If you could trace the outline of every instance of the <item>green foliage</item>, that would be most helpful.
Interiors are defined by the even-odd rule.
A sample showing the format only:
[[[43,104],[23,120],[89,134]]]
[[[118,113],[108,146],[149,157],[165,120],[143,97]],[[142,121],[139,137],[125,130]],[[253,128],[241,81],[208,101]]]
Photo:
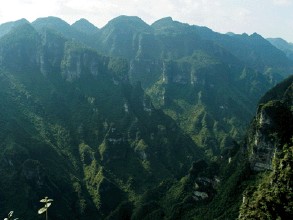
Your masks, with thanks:
[[[292,128],[292,102],[288,100],[292,100],[292,77],[289,77],[270,91],[261,99],[258,114],[252,125],[250,136],[256,131],[262,135],[262,140],[267,142],[269,146],[274,147],[275,151],[273,155],[266,155],[272,162],[272,171],[268,172],[263,178],[255,187],[249,188],[243,193],[243,202],[240,211],[239,219],[289,219],[293,217],[292,204],[292,198],[293,194],[292,189]],[[258,146],[250,143],[251,147],[254,152],[258,153]]]
[[[278,80],[280,69],[286,73],[289,69],[286,59],[263,41],[260,36],[238,36],[234,39],[214,33],[206,29],[175,22],[169,18],[157,22],[150,26],[137,17],[120,16],[98,31],[87,25],[84,29],[76,24],[72,27],[60,19],[52,17],[39,19],[32,24],[26,24],[13,29],[0,39],[0,171],[1,179],[0,184],[1,210],[7,212],[11,209],[17,210],[21,219],[36,219],[37,198],[43,197],[44,193],[55,200],[55,205],[50,208],[50,218],[55,219],[231,219],[237,218],[243,190],[250,186],[253,196],[251,204],[254,208],[254,197],[261,199],[263,194],[269,196],[264,201],[271,202],[274,197],[279,208],[287,189],[283,184],[291,174],[289,167],[292,154],[288,147],[280,148],[280,155],[275,170],[270,178],[276,179],[278,184],[273,186],[274,192],[255,192],[254,184],[261,182],[261,175],[252,175],[246,155],[237,143],[244,133],[246,125],[253,115],[259,97]],[[286,142],[292,129],[284,123],[292,117],[292,90],[280,85],[262,100],[271,100],[271,96],[285,96],[280,100],[267,101],[259,108],[275,118],[277,122],[272,130],[268,130],[268,135]],[[283,64],[283,68],[272,59],[270,51]],[[283,209],[290,215],[291,202]],[[267,187],[266,179],[262,186]],[[99,53],[114,56],[108,57]]]
[[[8,215],[8,218],[3,219],[6,220],[18,220],[18,218],[13,218],[13,213],[15,212],[11,211],[10,211]]]
[[[170,178],[174,179],[186,171],[194,159],[203,155],[190,139],[186,138],[181,130],[174,122],[161,111],[155,109],[139,85],[135,88],[123,82],[128,67],[122,59],[109,59],[74,43],[70,42],[64,44],[64,56],[59,62],[64,75],[62,76],[53,74],[43,75],[38,71],[28,71],[21,74],[16,74],[11,70],[1,71],[1,123],[1,159],[0,173],[7,178],[0,181],[0,188],[3,189],[5,203],[4,210],[15,207],[17,201],[20,217],[29,219],[35,216],[35,200],[45,192],[57,202],[50,212],[50,218],[59,219],[65,218],[72,219],[90,219],[98,217],[105,218],[109,215],[116,215],[113,210],[119,210],[123,202],[137,203],[144,192],[157,185],[165,178]],[[70,81],[66,80],[67,71],[76,71],[75,64],[80,58],[83,75]],[[89,66],[92,62],[98,62],[98,75],[93,75]],[[59,38],[50,38],[50,40],[59,42]],[[24,189],[22,193],[15,192],[20,188]],[[117,81],[118,85],[113,82],[113,77]],[[15,184],[15,190],[10,187]],[[127,211],[129,217],[131,211]]]
[[[292,171],[293,151],[292,145],[285,145],[282,151],[276,155],[274,162],[274,170],[262,180],[260,184],[257,186],[255,191],[246,191],[243,196],[243,203],[241,206],[240,212],[239,219],[289,219],[293,217],[292,202],[293,195],[292,186],[293,173]]]
[[[191,58],[175,62],[169,62],[165,64],[165,72],[164,79],[159,81],[153,86],[147,89],[147,93],[151,96],[155,105],[163,109],[165,113],[172,117],[189,136],[200,146],[206,149],[206,154],[210,157],[217,155],[222,151],[229,146],[231,142],[224,141],[230,137],[236,140],[240,139],[245,130],[245,127],[253,113],[253,109],[257,100],[250,100],[242,93],[241,89],[247,92],[246,88],[235,82],[229,74],[234,74],[232,69],[214,60],[205,54],[198,52]],[[258,91],[256,92],[251,92],[251,97],[262,94]]]
[[[0,63],[2,69],[4,66],[9,68],[20,73],[25,70],[30,70],[34,69],[37,62],[37,56],[39,51],[40,37],[30,24],[24,24],[18,26],[0,39],[1,57],[2,57]],[[26,42],[25,44],[22,42]]]
[[[282,100],[290,103],[290,98],[292,98],[292,86],[293,76],[289,76],[289,77],[285,79],[285,80],[278,84],[272,89],[267,92],[260,100],[259,104],[265,103],[271,100]]]

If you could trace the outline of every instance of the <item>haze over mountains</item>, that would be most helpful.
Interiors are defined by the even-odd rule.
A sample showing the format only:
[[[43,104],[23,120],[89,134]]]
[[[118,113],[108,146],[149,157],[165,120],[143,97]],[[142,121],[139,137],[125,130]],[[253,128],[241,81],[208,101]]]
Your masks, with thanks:
[[[0,173],[2,177],[0,184],[0,198],[1,216],[13,209],[21,219],[37,219],[38,200],[46,195],[55,200],[49,214],[51,219],[233,219],[256,215],[257,194],[266,197],[271,192],[249,191],[252,199],[240,208],[243,192],[258,185],[264,172],[272,172],[271,179],[278,171],[289,181],[293,173],[273,164],[273,152],[280,151],[280,161],[287,160],[292,163],[291,139],[292,135],[292,82],[293,64],[290,44],[278,39],[265,39],[256,33],[251,35],[219,34],[208,28],[176,22],[169,17],[161,19],[149,25],[138,17],[118,16],[100,30],[83,18],[71,25],[56,17],[40,18],[31,23],[24,19],[0,25]],[[285,209],[278,202],[279,211],[271,216],[292,216],[288,197]],[[270,117],[272,121],[280,118],[287,126],[273,121],[269,130],[264,124],[268,122],[264,117]],[[263,98],[258,108],[259,100],[266,92],[286,78],[287,79]],[[248,126],[256,112],[258,106],[257,116],[247,133]],[[282,193],[292,196],[292,188],[288,187]],[[254,146],[255,140],[264,144]],[[258,119],[261,126],[256,126]],[[267,141],[273,136],[273,141]]]
[[[267,40],[273,45],[284,52],[286,53],[284,54],[286,54],[288,58],[292,60],[293,58],[293,44],[286,41],[281,38],[268,38]]]

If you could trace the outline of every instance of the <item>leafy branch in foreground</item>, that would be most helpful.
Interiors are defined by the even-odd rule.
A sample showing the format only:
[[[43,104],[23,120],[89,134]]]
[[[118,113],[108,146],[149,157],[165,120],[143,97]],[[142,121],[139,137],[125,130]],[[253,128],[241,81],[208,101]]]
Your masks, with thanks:
[[[7,218],[3,219],[5,220],[17,220],[19,219],[17,218],[12,219],[14,218],[12,217],[14,212],[12,211],[10,211]]]
[[[46,198],[40,200],[40,202],[45,203],[44,207],[43,207],[38,210],[38,214],[43,214],[45,211],[46,215],[46,220],[48,220],[48,209],[51,205],[53,201],[53,199],[48,199],[48,197],[44,197]]]

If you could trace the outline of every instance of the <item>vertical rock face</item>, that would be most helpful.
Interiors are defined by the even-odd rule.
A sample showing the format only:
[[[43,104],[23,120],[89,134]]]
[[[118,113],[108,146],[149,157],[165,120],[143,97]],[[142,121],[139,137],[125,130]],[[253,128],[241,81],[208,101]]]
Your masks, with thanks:
[[[137,59],[133,59],[130,61],[129,76],[130,81],[134,84],[139,81],[142,83],[143,87],[148,87],[157,81],[160,77],[162,73],[163,67],[163,61],[155,59],[141,59],[135,58]]]
[[[233,139],[238,137],[245,120],[253,115],[257,98],[271,85],[262,74],[254,71],[255,51],[246,48],[235,42],[233,48],[224,46],[231,41],[223,35],[219,40],[199,38],[197,28],[175,22],[168,18],[149,26],[137,18],[121,17],[111,22],[103,30],[98,30],[83,19],[71,27],[59,19],[53,18],[43,19],[14,30],[0,39],[0,67],[8,70],[6,74],[0,71],[0,141],[0,152],[0,171],[2,178],[0,185],[0,209],[7,210],[13,207],[3,201],[15,202],[22,213],[35,209],[32,204],[24,205],[26,200],[37,201],[44,193],[60,202],[50,218],[57,219],[125,219],[125,213],[121,212],[127,203],[134,206],[127,214],[127,219],[145,219],[154,217],[164,219],[190,219],[194,217],[184,218],[181,213],[197,207],[193,203],[199,203],[203,209],[208,210],[204,205],[214,199],[222,185],[227,187],[217,205],[219,212],[199,219],[215,219],[226,211],[228,205],[219,203],[226,200],[227,195],[235,196],[229,185],[219,172],[218,166],[226,166],[230,171],[239,162],[233,155],[238,149]],[[258,111],[250,141],[251,164],[254,170],[272,169],[272,157],[292,135],[292,94],[286,100],[280,97],[263,102]],[[201,158],[211,159],[210,163],[194,163],[193,169],[203,168],[192,175],[185,176],[191,164]],[[33,214],[27,212],[23,219],[32,219]],[[233,175],[229,182],[239,186]],[[142,217],[136,217],[136,210],[142,210]],[[250,60],[240,58],[247,58],[246,52],[253,55]],[[224,172],[229,179],[233,171]],[[219,38],[219,34],[211,33],[212,38]],[[263,66],[271,67],[269,59]],[[146,89],[151,98],[145,94],[142,88]],[[260,39],[255,36],[257,46]],[[242,48],[244,52],[235,53]],[[133,208],[134,217],[130,217]],[[10,195],[18,195],[16,199]]]
[[[62,59],[64,55],[64,50],[65,42],[66,40],[62,37],[48,30],[45,30],[40,34],[42,39],[40,55],[40,70],[42,74],[46,76],[50,73],[56,73],[60,72],[60,64]]]
[[[257,128],[254,135],[253,139],[254,139],[252,152],[251,159],[251,163],[253,170],[257,171],[270,170],[272,169],[272,159],[274,154],[277,149],[278,145],[277,140],[275,140],[267,134],[268,131],[272,125],[272,119],[267,113],[265,109],[261,109],[259,114],[257,118],[256,117]]]
[[[250,153],[250,158],[252,169],[256,171],[272,170],[272,161],[274,156],[276,152],[282,150],[282,146],[287,143],[289,143],[292,136],[293,125],[292,100],[293,96],[292,96],[292,77],[287,80],[287,81],[291,82],[287,84],[290,86],[284,86],[285,90],[282,96],[277,97],[275,96],[280,92],[276,89],[280,89],[281,86],[271,91],[267,94],[263,100],[268,100],[267,96],[276,95],[269,101],[267,101],[259,106],[257,115],[253,123],[253,133],[249,139]]]
[[[292,180],[293,176],[292,167],[293,165],[292,161],[293,149],[292,145],[293,137],[293,108],[292,104],[293,96],[293,76],[291,76],[266,93],[261,99],[256,116],[249,131],[248,140],[248,144],[250,152],[250,162],[251,168],[255,171],[267,171],[264,176],[261,174],[256,176],[262,177],[252,185],[246,188],[243,194],[243,198],[238,217],[239,220],[250,219],[291,219],[293,215],[292,202],[293,191]]]
[[[191,70],[190,65],[186,63],[187,64],[180,65],[179,63],[173,62],[164,62],[163,71],[163,77],[166,83],[184,84],[183,85],[190,83],[191,75]]]
[[[98,56],[96,53],[88,50],[84,50],[80,48],[76,49],[77,48],[73,48],[68,50],[62,62],[62,68],[63,76],[66,80],[71,81],[78,79],[81,77],[81,73],[84,73],[89,74],[93,76],[97,76],[99,73],[103,72],[102,69],[105,68],[105,62],[103,62],[103,57]]]

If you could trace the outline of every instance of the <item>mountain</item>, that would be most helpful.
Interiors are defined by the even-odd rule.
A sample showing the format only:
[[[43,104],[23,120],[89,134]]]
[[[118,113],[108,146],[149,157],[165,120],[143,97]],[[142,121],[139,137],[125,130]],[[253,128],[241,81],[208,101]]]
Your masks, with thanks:
[[[282,72],[283,68],[287,68],[292,65],[292,61],[286,59],[285,54],[281,51],[273,46],[265,39],[257,33],[250,35],[245,34],[239,35],[235,34],[235,35],[220,34],[213,31],[205,27],[196,27],[200,35],[205,39],[213,41],[227,49],[229,51],[239,59],[247,66],[251,67],[263,72],[267,70],[268,66],[275,68]]]
[[[217,155],[235,139],[238,140],[253,114],[258,98],[269,88],[282,79],[283,72],[272,63],[266,63],[267,68],[264,72],[248,66],[227,48],[210,39],[205,39],[200,28],[174,21],[170,18],[163,18],[150,26],[137,17],[120,16],[112,20],[103,28],[94,34],[90,34],[66,23],[60,19],[52,17],[38,19],[32,23],[36,30],[44,36],[55,34],[81,43],[96,50],[100,53],[116,57],[122,57],[128,59],[130,63],[130,69],[127,77],[134,86],[139,80],[157,108],[162,108],[164,112],[174,119],[186,133],[188,133],[197,144],[205,147],[207,152],[211,156]],[[211,94],[219,97],[217,103],[205,98],[205,94]],[[83,20],[77,23],[83,22],[92,27],[88,22]],[[55,70],[61,69],[57,65]],[[63,47],[61,40],[59,46]],[[230,112],[227,108],[235,110]],[[291,68],[287,68],[287,74]],[[58,53],[58,57],[63,55]],[[46,68],[42,68],[45,73]],[[215,78],[216,74],[219,80]]]
[[[141,195],[165,180],[175,181],[189,169],[193,161],[203,157],[203,153],[184,133],[171,118],[155,108],[143,91],[140,84],[132,86],[127,82],[128,65],[126,60],[102,56],[93,50],[59,36],[47,32],[40,34],[28,23],[15,29],[0,40],[1,56],[1,116],[1,164],[0,171],[3,178],[0,183],[3,210],[16,209],[19,218],[36,219],[39,198],[48,196],[56,201],[52,206],[51,219],[80,219],[105,218],[113,211],[123,209],[125,203],[131,207],[140,201]]]
[[[96,34],[98,33],[92,33],[91,31],[90,35],[87,30],[90,28],[92,30],[94,28],[93,25],[89,25],[89,22],[82,20],[71,26],[60,18],[49,16],[50,17],[39,18],[37,19],[33,22],[30,24],[39,32],[44,32],[48,31],[55,32],[60,35],[68,39],[69,39],[82,43],[91,47],[95,47],[95,42]],[[87,23],[86,27],[80,27],[85,25],[85,23]]]
[[[261,99],[259,103],[258,110],[247,131],[245,140],[238,145],[236,144],[224,153],[221,158],[208,165],[203,161],[198,161],[194,163],[189,172],[181,181],[175,184],[166,192],[162,193],[165,196],[160,201],[167,207],[172,207],[164,214],[168,215],[166,219],[289,219],[293,216],[292,201],[293,192],[292,189],[292,181],[293,177],[292,166],[293,155],[292,146],[292,130],[293,114],[292,110],[293,90],[293,77],[291,76],[280,83],[266,93]]]
[[[288,42],[281,38],[268,38],[267,40],[273,45],[277,48],[284,52],[288,58],[292,60],[293,58],[293,45],[292,43],[288,43]]]
[[[290,144],[292,133],[292,124],[293,120],[292,109],[292,81],[293,77],[291,76],[280,84],[279,84],[263,96],[261,100],[257,111],[257,115],[253,123],[252,129],[250,132],[251,134],[248,143],[251,157],[250,159],[254,170],[263,170],[272,169],[272,160],[274,155],[278,150],[282,150],[282,146],[286,144]]]
[[[140,36],[149,33],[151,29],[144,21],[137,17],[133,16],[127,17],[129,16],[120,16],[115,18],[108,22],[106,26],[104,26],[101,30],[100,38],[98,39],[99,43],[98,50],[111,56],[125,57],[129,59],[135,56],[138,49],[138,41],[140,41]]]
[[[89,35],[94,35],[99,33],[99,29],[88,21],[89,20],[83,19],[81,19],[77,21],[70,26],[76,29],[81,32],[83,32]]]
[[[24,24],[29,23],[26,19],[21,19],[16,21],[10,22],[8,22],[0,25],[0,38],[11,31],[11,30],[20,25]]]
[[[264,172],[281,172],[281,167],[274,171],[273,153],[275,148],[280,150],[280,158],[288,158],[282,154],[292,130],[290,124],[283,126],[291,120],[292,91],[287,88],[292,84],[292,76],[263,96],[267,91],[292,73],[292,64],[285,54],[259,35],[223,35],[206,28],[181,23],[169,17],[161,19],[149,25],[138,17],[119,16],[100,29],[82,19],[71,25],[56,17],[40,18],[33,22],[5,24],[9,29],[0,39],[0,164],[0,194],[1,218],[11,210],[15,210],[15,216],[24,219],[42,219],[36,213],[41,204],[37,201],[46,196],[55,200],[49,210],[49,217],[54,219],[237,219],[245,190],[254,187],[263,180]],[[267,116],[274,117],[274,122],[267,126]],[[257,115],[247,131],[248,126],[256,111]],[[245,212],[241,206],[241,216],[245,216]]]
[[[237,36],[233,38],[213,32],[211,30],[174,21],[170,17],[161,19],[150,26],[150,27],[138,18],[122,16],[114,19],[101,30],[100,47],[102,52],[112,56],[125,57],[130,60],[129,80],[133,83],[140,81],[156,107],[161,108],[180,125],[183,130],[189,134],[198,145],[207,147],[208,155],[219,155],[220,151],[231,143],[229,136],[237,139],[240,133],[244,131],[246,124],[253,115],[258,100],[264,92],[292,71],[292,65],[283,53],[257,34],[250,36]],[[217,103],[212,100],[205,99],[205,94],[213,94],[206,97],[217,97]],[[247,59],[249,54],[257,54],[256,59]],[[225,111],[229,108],[236,111]]]
[[[246,189],[243,195],[243,201],[240,212],[239,219],[260,219],[264,218],[273,219],[289,219],[293,217],[292,200],[293,195],[292,186],[293,173],[292,168],[293,155],[292,146],[293,114],[292,110],[293,90],[293,78],[292,76],[279,84],[271,90],[261,99],[257,114],[252,124],[248,138],[248,149],[250,157],[250,163],[253,170],[260,171],[266,171],[256,185]]]

